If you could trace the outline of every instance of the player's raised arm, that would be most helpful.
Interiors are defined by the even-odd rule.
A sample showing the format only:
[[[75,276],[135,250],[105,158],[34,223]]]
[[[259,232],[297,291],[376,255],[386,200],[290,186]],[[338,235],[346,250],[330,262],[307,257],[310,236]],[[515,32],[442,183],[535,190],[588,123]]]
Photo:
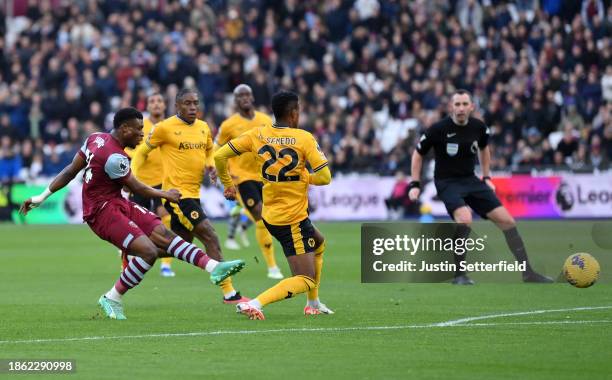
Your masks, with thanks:
[[[40,194],[27,199],[20,207],[20,213],[25,215],[32,209],[37,207],[49,197],[53,193],[66,186],[82,169],[86,167],[87,163],[81,152],[80,152],[75,155],[72,162],[67,166],[55,177],[47,188]]]

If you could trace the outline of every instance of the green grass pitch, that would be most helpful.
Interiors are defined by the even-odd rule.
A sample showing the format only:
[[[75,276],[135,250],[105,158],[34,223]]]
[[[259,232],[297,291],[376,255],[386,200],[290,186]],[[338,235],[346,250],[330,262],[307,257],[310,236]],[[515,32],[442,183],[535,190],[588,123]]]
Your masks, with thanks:
[[[267,306],[265,321],[250,321],[234,312],[234,306],[222,305],[220,291],[209,283],[206,273],[175,260],[176,278],[160,278],[157,264],[140,286],[124,297],[127,322],[102,319],[96,299],[114,283],[120,271],[115,247],[97,238],[86,226],[24,226],[0,225],[0,359],[74,359],[78,368],[74,378],[100,379],[113,378],[152,378],[196,379],[257,378],[291,379],[311,378],[404,379],[520,379],[608,378],[612,377],[612,312],[612,308],[611,251],[594,245],[589,237],[589,222],[524,222],[519,226],[535,263],[550,275],[557,275],[565,258],[575,251],[591,251],[602,265],[602,280],[589,289],[576,289],[567,284],[534,285],[517,282],[499,284],[482,282],[472,287],[458,287],[447,284],[360,284],[360,225],[356,223],[317,223],[328,240],[320,299],[337,312],[332,316],[303,317],[304,296]],[[234,278],[236,286],[244,295],[253,296],[275,283],[265,277],[265,266],[257,251],[251,230],[252,247],[239,251],[225,251],[226,258],[244,258],[248,267]],[[277,245],[277,257],[285,274],[289,271]],[[489,224],[478,227],[490,235],[500,234]],[[558,311],[500,316],[494,315],[554,309]],[[221,236],[225,236],[225,224],[215,224]],[[493,314],[493,318],[468,319]]]

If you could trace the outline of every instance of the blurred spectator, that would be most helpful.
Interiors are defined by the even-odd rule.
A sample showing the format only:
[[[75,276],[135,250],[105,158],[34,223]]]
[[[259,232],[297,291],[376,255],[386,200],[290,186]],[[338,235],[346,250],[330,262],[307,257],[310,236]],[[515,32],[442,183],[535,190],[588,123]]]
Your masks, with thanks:
[[[408,198],[408,186],[409,182],[403,172],[398,171],[395,177],[396,181],[391,192],[390,197],[385,199],[385,203],[388,211],[388,219],[393,220],[399,220],[404,218],[410,206],[413,202]]]
[[[45,174],[55,174],[67,153],[88,133],[112,129],[112,115],[121,106],[133,105],[143,110],[146,93],[158,91],[167,97],[169,114],[175,113],[173,99],[177,89],[190,83],[200,91],[204,113],[214,130],[231,109],[231,89],[245,81],[253,89],[258,108],[267,111],[270,95],[282,87],[299,91],[305,128],[314,132],[333,165],[333,174],[355,171],[393,174],[399,170],[408,170],[410,153],[419,134],[446,111],[449,92],[460,87],[473,91],[476,107],[492,130],[492,163],[494,170],[529,169],[558,165],[566,170],[565,159],[574,158],[587,166],[610,161],[612,74],[610,23],[612,8],[608,0],[521,0],[510,2],[483,0],[381,1],[377,0],[281,1],[171,1],[135,1],[31,1],[24,14],[14,14],[26,23],[0,22],[0,136],[9,136],[13,152],[31,178],[43,164]],[[574,129],[572,141],[564,139],[553,153],[554,136],[568,123]]]
[[[577,151],[579,146],[579,142],[575,135],[575,131],[571,124],[566,124],[564,130],[562,139],[557,146],[557,151],[560,152],[565,162],[571,162],[574,155]]]

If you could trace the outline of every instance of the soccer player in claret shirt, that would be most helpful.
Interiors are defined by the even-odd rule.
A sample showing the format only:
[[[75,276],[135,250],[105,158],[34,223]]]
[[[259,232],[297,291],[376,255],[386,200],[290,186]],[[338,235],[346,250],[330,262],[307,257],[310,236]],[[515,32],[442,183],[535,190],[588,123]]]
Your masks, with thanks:
[[[163,191],[152,188],[138,181],[130,170],[130,161],[124,150],[125,147],[135,148],[143,137],[143,115],[135,108],[124,108],[115,113],[112,133],[95,133],[89,136],[71,163],[60,172],[42,194],[30,198],[23,203],[20,210],[24,214],[37,207],[49,196],[65,186],[83,169],[83,218],[95,234],[133,256],[112,288],[99,298],[99,303],[106,315],[112,319],[126,319],[123,310],[122,297],[127,291],[140,283],[147,272],[154,264],[158,257],[172,256],[209,271],[212,283],[218,284],[243,268],[245,264],[242,260],[220,262],[212,259],[199,248],[176,235],[164,227],[156,215],[140,206],[122,197],[121,190],[124,186],[128,187],[132,192],[148,198],[162,198],[177,203],[182,195],[175,189]]]
[[[197,118],[200,103],[198,93],[193,89],[182,89],[175,95],[177,114],[157,123],[150,134],[134,153],[132,167],[137,176],[150,153],[156,148],[160,149],[164,175],[162,186],[163,191],[173,188],[180,190],[182,197],[180,201],[164,201],[164,205],[171,217],[171,229],[185,240],[191,242],[195,236],[204,244],[207,254],[216,260],[223,261],[222,254],[217,234],[202,208],[200,201],[200,188],[207,171],[216,182],[216,173],[213,160],[213,142],[210,128],[207,123]],[[230,278],[220,283],[224,303],[233,304],[246,300],[233,286],[232,282]]]
[[[237,157],[230,158],[228,162],[230,174],[237,189],[237,197],[240,202],[248,211],[251,217],[255,220],[256,230],[256,237],[268,268],[268,277],[272,279],[282,279],[283,275],[277,265],[275,258],[272,237],[266,228],[261,217],[262,207],[262,192],[263,184],[261,174],[261,162],[255,153],[247,152]],[[254,128],[272,125],[272,120],[268,115],[254,110],[254,100],[251,88],[244,84],[240,84],[233,91],[235,104],[237,112],[232,115],[221,124],[215,143],[216,150],[231,140]]]
[[[551,283],[551,279],[535,272],[529,263],[525,246],[516,226],[516,222],[494,193],[495,188],[490,176],[490,150],[488,146],[489,130],[482,121],[470,116],[474,109],[471,94],[464,90],[458,90],[451,96],[450,115],[428,128],[422,136],[412,156],[412,180],[409,186],[409,196],[414,202],[419,198],[421,185],[420,180],[423,157],[433,147],[435,155],[434,181],[438,196],[444,204],[450,217],[459,224],[456,233],[456,238],[467,238],[471,232],[472,214],[470,208],[484,219],[489,219],[503,231],[508,245],[518,262],[526,262],[526,270],[522,275],[524,282]],[[464,271],[460,271],[460,263],[465,261],[465,255],[454,255],[457,268],[453,284],[467,285],[474,284]],[[474,173],[477,155],[479,159],[483,175],[482,179],[477,178]]]
[[[159,150],[154,150],[148,155],[147,159],[137,177],[138,180],[156,189],[161,189],[161,184],[163,177],[163,167]],[[164,119],[166,107],[165,101],[162,95],[158,92],[150,94],[147,98],[147,110],[150,116],[142,121],[144,125],[143,130],[144,136],[149,136],[153,126]],[[159,198],[147,198],[131,192],[129,199],[159,216],[166,227],[170,229],[170,216],[163,206]],[[161,275],[164,277],[174,277],[175,275],[171,268],[172,257],[167,257],[161,259]],[[128,260],[125,251],[122,255],[123,267],[127,266]],[[134,150],[126,147],[125,151],[131,156]],[[144,143],[144,138],[141,143]]]
[[[331,310],[319,301],[318,295],[325,247],[324,237],[312,224],[308,216],[308,184],[320,186],[330,184],[331,175],[326,158],[311,133],[298,128],[300,110],[298,96],[292,92],[281,91],[272,97],[272,108],[276,120],[275,124],[253,128],[221,147],[215,154],[215,161],[219,176],[225,188],[224,195],[229,199],[236,197],[236,189],[227,168],[227,159],[246,153],[256,153],[264,163],[261,169],[263,180],[263,206],[262,217],[267,230],[280,242],[294,277],[284,279],[249,302],[237,303],[237,312],[247,315],[251,319],[264,319],[262,306],[307,292],[307,303],[303,314],[333,314]],[[313,174],[305,167],[308,162],[313,169]]]

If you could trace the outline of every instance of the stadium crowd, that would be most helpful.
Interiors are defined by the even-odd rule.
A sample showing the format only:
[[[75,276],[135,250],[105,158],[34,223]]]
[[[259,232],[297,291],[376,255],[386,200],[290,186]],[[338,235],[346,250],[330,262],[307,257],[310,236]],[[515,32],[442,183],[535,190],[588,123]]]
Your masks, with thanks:
[[[512,1],[480,0],[338,0],[318,1],[228,0],[156,1],[84,0],[78,1],[32,0],[6,2],[0,28],[0,163],[0,181],[23,180],[55,174],[70,161],[86,136],[96,130],[110,130],[113,111],[131,104],[144,111],[147,94],[157,90],[166,96],[169,114],[174,112],[173,98],[180,87],[196,87],[202,96],[203,118],[216,127],[230,113],[232,89],[241,82],[251,85],[257,105],[266,111],[272,93],[281,87],[299,91],[303,107],[302,126],[313,132],[332,163],[333,172],[371,172],[391,175],[399,171],[408,171],[417,136],[446,111],[447,93],[458,87],[473,92],[478,114],[492,129],[493,170],[529,171],[542,168],[581,170],[607,169],[612,155],[612,8],[607,0],[522,0]]]

